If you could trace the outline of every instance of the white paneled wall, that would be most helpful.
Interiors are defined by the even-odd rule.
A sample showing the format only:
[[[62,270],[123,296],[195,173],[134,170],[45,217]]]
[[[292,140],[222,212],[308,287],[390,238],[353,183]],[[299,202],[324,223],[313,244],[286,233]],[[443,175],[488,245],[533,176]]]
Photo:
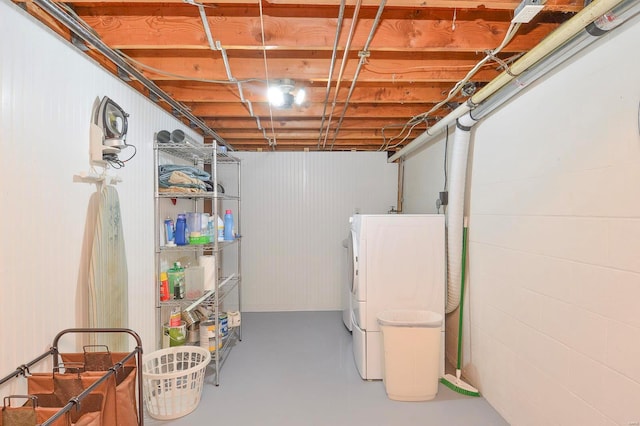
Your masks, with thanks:
[[[147,352],[153,350],[155,329],[155,293],[153,209],[153,140],[155,131],[163,129],[185,128],[176,119],[106,72],[33,20],[14,4],[2,1],[0,5],[0,178],[2,182],[0,233],[2,237],[0,263],[1,288],[0,301],[0,372],[2,376],[48,349],[55,335],[64,328],[87,326],[87,275],[96,211],[96,185],[74,181],[74,175],[89,171],[89,127],[93,103],[98,97],[109,96],[130,114],[127,142],[137,147],[137,154],[123,169],[109,172],[121,177],[123,182],[118,185],[129,274],[129,327],[140,333]],[[123,160],[132,153],[129,148],[120,155]],[[71,339],[62,342],[63,346],[76,343]]]
[[[336,310],[341,308],[341,286],[345,284],[345,268],[346,250],[341,244],[349,232],[348,218],[357,210],[363,213],[385,213],[396,205],[397,164],[387,164],[385,153],[331,152],[327,153],[309,152],[284,153],[273,152],[269,153],[237,153],[242,160],[243,303],[245,311],[297,310]]]
[[[471,328],[465,335],[465,373],[494,407],[513,425],[628,425],[640,423],[640,256],[640,131],[639,127],[640,63],[630,52],[640,51],[640,22],[637,18],[586,51],[475,126],[473,137],[469,214],[470,237],[469,280]],[[410,158],[406,167],[420,167],[434,161],[417,156]],[[424,194],[434,190],[419,188]]]
[[[446,130],[438,137],[415,152],[409,161],[404,163],[404,173],[403,212],[408,214],[415,213],[438,213],[436,202],[439,196],[439,192],[444,191],[446,177],[445,172],[445,146],[450,150],[453,132],[452,127],[447,138]],[[439,213],[443,212],[445,208],[441,207]]]

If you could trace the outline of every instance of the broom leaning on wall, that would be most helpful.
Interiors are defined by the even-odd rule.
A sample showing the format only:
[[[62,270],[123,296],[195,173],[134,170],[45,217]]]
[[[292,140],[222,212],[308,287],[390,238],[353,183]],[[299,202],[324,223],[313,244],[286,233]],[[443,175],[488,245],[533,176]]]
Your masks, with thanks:
[[[440,382],[454,391],[461,394],[471,396],[480,396],[479,391],[475,388],[461,379],[462,338],[463,324],[463,315],[465,288],[466,252],[467,254],[467,235],[468,229],[465,217],[463,232],[461,279],[461,291],[459,309],[459,321],[457,345],[456,375],[446,374],[440,380]]]

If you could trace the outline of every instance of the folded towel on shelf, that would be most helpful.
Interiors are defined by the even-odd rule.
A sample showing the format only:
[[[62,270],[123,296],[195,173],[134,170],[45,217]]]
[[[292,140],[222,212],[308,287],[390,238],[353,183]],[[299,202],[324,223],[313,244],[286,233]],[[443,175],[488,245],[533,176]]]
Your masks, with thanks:
[[[197,178],[192,177],[185,173],[181,171],[174,171],[158,181],[160,188],[178,187],[187,188],[193,188],[199,190],[195,192],[202,192],[207,191],[207,187],[203,181]],[[189,192],[193,192],[195,191],[187,191]]]
[[[210,180],[211,176],[208,172],[193,166],[180,165],[172,164],[167,164],[158,166],[158,174],[161,181],[164,175],[168,176],[175,171],[179,171],[191,177],[204,181]]]
[[[172,186],[164,188],[159,188],[159,192],[162,193],[199,193],[206,192],[202,190],[197,188],[188,188],[175,186]]]

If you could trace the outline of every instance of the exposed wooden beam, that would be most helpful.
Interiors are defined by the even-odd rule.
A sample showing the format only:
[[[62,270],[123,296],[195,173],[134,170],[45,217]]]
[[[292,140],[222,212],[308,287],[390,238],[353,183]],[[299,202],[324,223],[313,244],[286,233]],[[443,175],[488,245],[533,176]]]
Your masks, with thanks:
[[[368,140],[360,139],[352,140],[346,139],[340,141],[340,146],[346,146],[350,147],[352,146],[361,147],[366,146],[379,148],[383,143],[382,139],[376,140]],[[282,140],[278,139],[276,142],[279,147],[285,146],[316,147],[317,145],[317,140]],[[240,147],[252,146],[261,147],[268,146],[268,142],[263,139],[257,139],[253,140],[247,140],[234,143],[234,148]],[[327,145],[331,145],[331,140],[329,140]]]
[[[509,25],[508,21],[489,21],[480,16],[468,21],[457,19],[455,24],[451,20],[382,19],[369,48],[371,52],[390,50],[407,52],[424,51],[455,51],[476,52],[497,47],[502,41]],[[83,9],[82,19],[97,30],[105,44],[120,49],[148,49],[159,48],[210,49],[200,16],[163,16],[161,10],[152,15],[115,16],[99,14],[99,9]],[[269,51],[280,50],[311,50],[326,51],[332,49],[337,23],[336,18],[298,18],[294,19],[265,17],[265,29],[266,47]],[[263,50],[260,18],[240,16],[236,17],[225,17],[223,22],[213,17],[208,18],[209,24],[213,38],[228,50]],[[503,51],[512,52],[528,50],[534,46],[550,31],[558,26],[554,23],[535,23],[523,27],[523,36],[516,35]],[[360,19],[353,38],[352,49],[356,52],[363,47],[373,23],[372,19]],[[340,51],[346,44],[346,33],[339,40]],[[345,19],[344,26],[349,27],[351,19]]]
[[[415,115],[420,114],[428,110],[431,105],[418,105],[414,104],[402,105],[367,104],[355,104],[348,107],[350,118],[359,117],[365,118],[369,117],[404,118],[409,118]],[[282,109],[270,108],[265,102],[253,105],[254,114],[264,120],[268,119],[273,114],[274,120],[303,118],[313,116],[321,116],[324,110],[322,104],[313,104],[301,107],[293,107],[289,109]],[[250,116],[243,105],[236,103],[196,103],[187,105],[195,116],[206,117],[227,118],[244,115]],[[342,110],[340,105],[334,115],[334,120],[338,117]]]
[[[360,139],[364,140],[377,139],[383,139],[385,135],[383,135],[381,129],[369,130],[355,130],[341,129],[336,136],[339,139],[351,139],[355,140]],[[248,139],[257,139],[263,136],[262,131],[256,130],[238,130],[220,129],[219,134],[229,140],[233,140],[240,141]],[[313,131],[276,131],[277,139],[288,140],[317,140],[320,134],[319,129]],[[414,128],[413,133],[418,134],[426,130],[425,126]],[[333,137],[334,131],[330,130],[329,134]],[[385,137],[395,136],[390,134]]]
[[[356,117],[352,118],[348,117],[343,120],[341,125],[341,129],[366,130],[378,131],[386,127],[387,136],[394,135],[410,117],[394,118],[386,118],[378,117],[370,118]],[[302,118],[294,120],[273,120],[273,127],[270,118],[265,118],[260,120],[262,127],[270,131],[272,127],[276,130],[288,130],[292,131],[309,130],[319,131],[321,124],[321,118]],[[206,119],[206,122],[209,127],[217,129],[221,132],[229,131],[232,132],[244,130],[252,131],[257,128],[255,118],[235,118],[224,118]],[[438,119],[445,115],[444,113],[434,114],[434,119]]]
[[[456,7],[460,9],[501,10],[514,10],[520,2],[519,0],[456,0]],[[412,8],[416,9],[443,8],[452,8],[451,0],[388,0],[385,8]],[[544,6],[548,10],[567,12],[574,12],[581,9],[582,3],[577,3],[572,0],[548,0]],[[258,0],[203,0],[198,3],[220,7],[237,6],[250,7],[257,4]],[[315,7],[328,7],[337,8],[340,4],[340,0],[314,0],[306,2],[304,6]],[[266,4],[275,7],[283,6],[292,7],[301,5],[301,0],[271,0]],[[103,0],[99,2],[95,0],[75,0],[74,4],[94,4],[98,3],[117,4],[123,0]],[[363,0],[362,4],[366,8],[378,7],[380,0]],[[155,4],[158,0],[134,0],[127,3],[134,4]],[[170,4],[181,4],[184,0],[164,0],[163,3]]]
[[[457,82],[463,78],[482,56],[475,61],[469,60],[451,61],[436,59],[417,62],[410,58],[379,61],[371,57],[359,73],[358,82],[379,82],[392,81],[398,83],[421,82]],[[190,80],[228,81],[223,60],[216,57],[216,52],[203,52],[191,51],[181,56],[176,52],[144,51],[125,51],[128,56],[152,69],[161,70],[161,73],[148,70],[144,72],[147,77],[156,80],[177,80],[178,75]],[[304,76],[307,82],[326,82],[329,73],[330,61],[326,59],[268,59],[269,78],[279,78]],[[234,77],[239,80],[259,78],[264,78],[264,68],[258,69],[263,63],[244,58],[231,58],[230,64]],[[494,64],[489,64],[475,74],[474,81],[486,82],[498,75]],[[345,81],[349,81],[355,73],[358,61],[349,61],[345,68]],[[336,61],[338,67],[341,61]]]
[[[440,84],[392,84],[373,85],[357,84],[350,99],[350,103],[370,103],[374,101],[378,103],[436,103],[443,99],[453,85],[448,83]],[[236,84],[217,84],[182,81],[165,81],[158,83],[160,87],[176,99],[180,99],[184,102],[236,102],[240,100]],[[244,97],[252,102],[264,102],[266,98],[266,84],[252,83],[242,84]],[[305,85],[307,102],[320,103],[326,99],[326,88],[319,85]],[[344,89],[339,92],[337,102],[344,103],[346,99],[348,90]],[[335,89],[330,89],[328,101],[333,101]]]

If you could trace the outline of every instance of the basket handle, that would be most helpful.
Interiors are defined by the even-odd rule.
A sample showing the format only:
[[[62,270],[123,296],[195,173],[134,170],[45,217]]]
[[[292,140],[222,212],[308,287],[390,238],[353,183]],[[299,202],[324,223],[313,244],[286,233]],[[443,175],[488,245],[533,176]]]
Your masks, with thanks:
[[[109,347],[106,345],[84,345],[83,348],[83,353],[99,352],[103,352],[110,353]],[[87,349],[94,349],[96,348],[104,348],[104,351],[90,350]]]
[[[3,399],[3,406],[4,408],[11,407],[11,399],[24,399],[31,400],[32,405],[34,409],[37,407],[38,398],[34,395],[19,395],[15,394],[17,395],[13,395],[5,396]]]

